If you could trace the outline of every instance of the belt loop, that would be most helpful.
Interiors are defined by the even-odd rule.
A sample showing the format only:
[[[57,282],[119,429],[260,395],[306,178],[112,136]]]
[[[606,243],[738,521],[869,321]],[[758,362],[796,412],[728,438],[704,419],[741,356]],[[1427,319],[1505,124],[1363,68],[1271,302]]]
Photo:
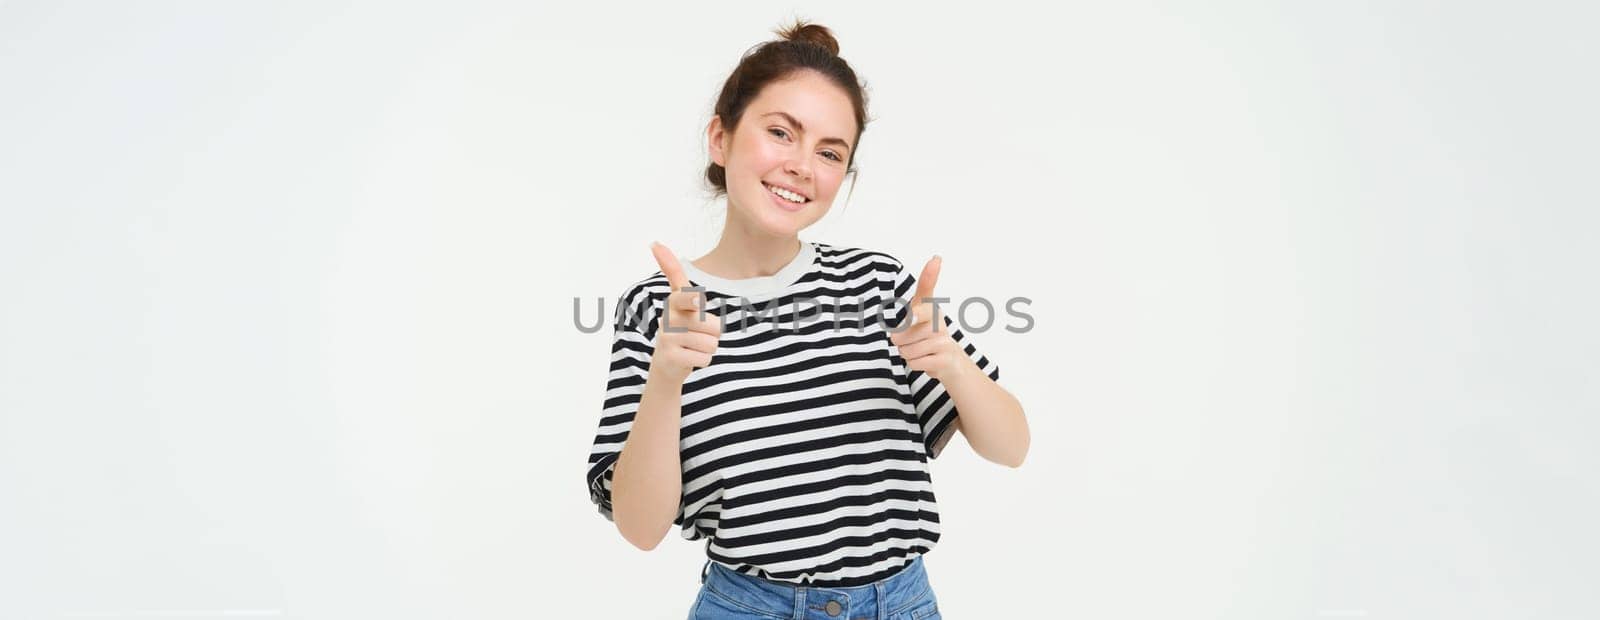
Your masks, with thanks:
[[[873,584],[876,591],[877,605],[877,620],[887,620],[889,602],[886,598],[886,593],[887,589],[882,581],[886,580],[880,580]]]

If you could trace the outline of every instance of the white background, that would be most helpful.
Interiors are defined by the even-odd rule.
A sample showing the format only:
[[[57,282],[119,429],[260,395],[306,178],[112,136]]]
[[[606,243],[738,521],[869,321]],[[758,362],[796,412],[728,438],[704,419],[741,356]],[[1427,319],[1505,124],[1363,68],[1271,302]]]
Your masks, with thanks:
[[[572,297],[611,297],[655,269],[646,246],[656,239],[693,258],[714,244],[722,214],[702,187],[703,130],[719,85],[744,51],[796,13],[832,27],[872,95],[855,194],[802,238],[884,250],[918,265],[935,251],[946,257],[941,293],[1033,298],[1034,331],[974,334],[1026,407],[1034,442],[1018,471],[983,462],[958,438],[933,466],[945,535],[927,563],[946,618],[1592,618],[1600,615],[1596,414],[1600,412],[1597,153],[1596,9],[1584,3],[1109,3],[1068,7],[722,3],[565,6],[293,2],[91,3],[1,2],[0,7],[0,617],[683,618],[697,588],[703,550],[675,533],[652,553],[635,550],[592,508],[580,483],[602,396],[610,337],[572,327]]]

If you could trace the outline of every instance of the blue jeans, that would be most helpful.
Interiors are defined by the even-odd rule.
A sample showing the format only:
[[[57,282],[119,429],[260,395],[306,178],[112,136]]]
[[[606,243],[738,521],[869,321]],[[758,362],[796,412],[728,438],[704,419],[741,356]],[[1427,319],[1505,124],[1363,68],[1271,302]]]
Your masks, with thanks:
[[[921,555],[895,574],[870,584],[846,588],[829,588],[800,586],[753,577],[708,561],[700,590],[689,615],[689,620],[940,620],[937,602],[928,580]]]

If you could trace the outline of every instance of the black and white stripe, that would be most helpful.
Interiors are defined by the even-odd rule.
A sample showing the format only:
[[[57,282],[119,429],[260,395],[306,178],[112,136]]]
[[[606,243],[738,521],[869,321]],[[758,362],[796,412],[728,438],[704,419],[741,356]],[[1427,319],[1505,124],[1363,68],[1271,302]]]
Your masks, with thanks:
[[[940,537],[939,519],[928,466],[958,414],[940,383],[918,371],[909,371],[883,326],[900,322],[917,283],[902,262],[884,253],[812,243],[810,264],[794,282],[740,305],[740,297],[708,289],[708,311],[722,317],[725,327],[710,367],[693,370],[683,388],[680,443],[684,488],[677,523],[685,539],[707,539],[707,557],[735,570],[767,579],[819,587],[851,587],[887,577],[933,547]],[[602,413],[585,480],[600,513],[611,520],[611,481],[615,460],[627,437],[647,375],[660,311],[670,286],[659,272],[627,289],[620,299]],[[989,376],[998,380],[999,371],[946,316],[953,337]],[[778,302],[779,325],[760,313]]]

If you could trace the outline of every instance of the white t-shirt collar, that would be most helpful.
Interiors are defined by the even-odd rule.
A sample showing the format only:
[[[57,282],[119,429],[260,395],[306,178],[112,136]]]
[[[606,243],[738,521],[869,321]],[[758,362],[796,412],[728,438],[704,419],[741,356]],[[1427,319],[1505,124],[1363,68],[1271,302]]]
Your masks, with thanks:
[[[792,260],[772,276],[762,276],[739,279],[726,279],[710,275],[695,267],[692,262],[686,261],[681,263],[684,273],[694,285],[705,286],[708,290],[734,296],[751,297],[767,295],[779,292],[797,282],[812,267],[816,254],[816,250],[812,242],[802,240],[800,250]]]

